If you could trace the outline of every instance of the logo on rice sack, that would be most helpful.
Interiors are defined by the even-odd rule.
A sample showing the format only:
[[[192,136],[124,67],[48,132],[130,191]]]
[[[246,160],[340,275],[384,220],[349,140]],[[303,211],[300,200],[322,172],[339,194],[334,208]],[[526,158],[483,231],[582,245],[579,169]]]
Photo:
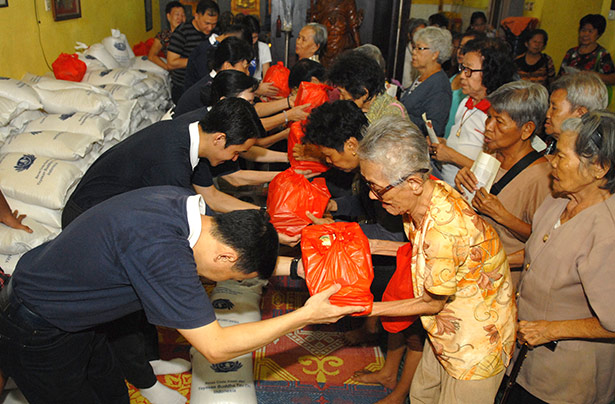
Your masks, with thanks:
[[[68,119],[75,115],[75,112],[71,112],[73,113],[68,113],[60,115],[59,119],[63,121]]]
[[[35,155],[29,154],[25,154],[20,158],[19,159],[14,167],[16,171],[21,172],[26,170],[30,168],[36,159]]]
[[[212,370],[218,373],[223,373],[234,372],[242,368],[243,364],[238,361],[231,361],[227,362],[223,362],[218,364],[213,364],[210,366]]]
[[[125,51],[126,49],[126,45],[122,42],[115,42],[113,46],[117,49],[121,51]]]
[[[230,300],[226,299],[217,299],[212,302],[212,306],[216,309],[220,309],[231,310],[234,306],[234,305]]]
[[[107,75],[113,71],[110,69],[106,70],[103,70],[99,72],[99,76],[102,77],[103,77]]]

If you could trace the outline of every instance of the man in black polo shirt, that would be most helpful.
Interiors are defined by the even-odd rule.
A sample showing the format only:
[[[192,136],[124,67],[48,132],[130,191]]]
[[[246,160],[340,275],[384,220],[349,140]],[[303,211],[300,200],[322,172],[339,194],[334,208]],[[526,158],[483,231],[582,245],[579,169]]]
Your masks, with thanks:
[[[199,279],[199,275],[215,281],[234,279],[269,278],[276,265],[278,246],[275,230],[263,213],[253,210],[237,211],[212,217],[203,216],[205,207],[201,197],[184,188],[166,186],[144,188],[119,195],[97,205],[80,216],[55,239],[28,252],[20,260],[9,283],[0,293],[0,362],[5,373],[13,378],[30,403],[129,403],[125,382],[104,337],[95,331],[95,327],[143,309],[149,321],[158,325],[175,328],[212,363],[223,362],[256,349],[308,324],[337,321],[342,316],[364,310],[364,307],[337,307],[329,304],[329,297],[339,289],[337,285],[309,299],[305,306],[291,313],[263,321],[222,328],[216,320],[212,306]]]
[[[184,79],[188,58],[193,50],[203,41],[208,39],[216,25],[219,14],[219,7],[214,1],[208,0],[202,0],[197,4],[196,13],[192,21],[180,25],[173,33],[171,37],[167,52],[167,66],[171,69],[172,95],[173,102],[177,102],[183,91],[184,85]]]

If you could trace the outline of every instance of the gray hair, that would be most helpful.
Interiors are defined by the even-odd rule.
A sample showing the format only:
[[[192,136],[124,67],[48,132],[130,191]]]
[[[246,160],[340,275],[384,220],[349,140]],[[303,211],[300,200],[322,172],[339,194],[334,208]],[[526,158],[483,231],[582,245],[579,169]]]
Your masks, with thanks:
[[[315,53],[322,57],[323,53],[327,43],[328,35],[326,27],[324,25],[317,23],[314,22],[306,24],[306,27],[310,27],[314,33],[313,39],[315,43],[318,47],[318,51]]]
[[[561,89],[567,91],[566,99],[572,105],[573,109],[584,107],[589,111],[606,109],[608,102],[608,92],[606,86],[597,74],[593,72],[584,71],[571,74],[563,75],[551,84],[551,92]]]
[[[452,51],[452,35],[447,29],[432,26],[420,29],[413,36],[414,43],[419,41],[424,42],[429,46],[432,53],[439,52],[437,62],[441,64],[450,59]]]
[[[520,80],[504,84],[495,91],[487,96],[487,100],[491,103],[491,107],[498,112],[506,112],[519,128],[527,122],[534,122],[537,131],[542,127],[548,107],[548,100],[549,96],[546,88],[539,84],[524,80]]]
[[[383,174],[390,183],[398,182],[410,173],[425,169],[427,170],[423,175],[423,179],[428,178],[430,167],[428,145],[425,137],[415,124],[408,120],[397,116],[385,116],[369,126],[359,145],[358,155],[360,159],[369,161],[380,166]]]
[[[367,56],[377,61],[382,70],[386,72],[386,63],[384,58],[379,48],[372,44],[364,44],[354,49],[354,51],[358,52]]]
[[[578,134],[575,144],[575,151],[581,161],[581,168],[588,169],[590,164],[595,163],[609,169],[604,177],[605,182],[600,188],[608,190],[611,194],[615,193],[615,114],[607,111],[591,111],[578,118],[570,118],[564,121],[562,125],[562,132],[569,131],[574,132]]]

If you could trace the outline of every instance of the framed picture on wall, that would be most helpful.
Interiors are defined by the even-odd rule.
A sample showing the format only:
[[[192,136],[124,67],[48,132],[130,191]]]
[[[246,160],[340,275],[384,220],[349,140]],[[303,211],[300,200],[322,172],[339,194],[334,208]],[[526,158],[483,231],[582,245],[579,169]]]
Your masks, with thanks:
[[[8,0],[0,0],[0,7],[8,7]]]
[[[53,16],[55,21],[59,21],[77,18],[81,18],[81,13],[80,0],[52,0],[52,6]]]

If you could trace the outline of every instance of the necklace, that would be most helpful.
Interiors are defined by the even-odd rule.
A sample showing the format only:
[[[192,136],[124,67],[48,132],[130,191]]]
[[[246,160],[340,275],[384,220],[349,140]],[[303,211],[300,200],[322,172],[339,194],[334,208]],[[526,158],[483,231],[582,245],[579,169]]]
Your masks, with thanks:
[[[456,137],[460,137],[461,131],[463,126],[466,121],[470,119],[473,114],[479,109],[475,108],[474,107],[474,111],[466,118],[466,113],[470,110],[466,109],[466,110],[462,116],[461,120],[460,125],[456,133]]]

